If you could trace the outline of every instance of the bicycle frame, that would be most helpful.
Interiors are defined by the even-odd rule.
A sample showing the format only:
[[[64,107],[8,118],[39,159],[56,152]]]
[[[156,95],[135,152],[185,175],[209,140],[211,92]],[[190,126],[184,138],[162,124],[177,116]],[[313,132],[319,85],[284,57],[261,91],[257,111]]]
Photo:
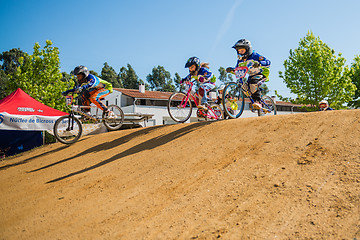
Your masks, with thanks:
[[[186,97],[185,99],[182,99],[180,106],[184,108],[185,106],[186,108],[186,104],[189,98],[189,96],[191,96],[193,101],[194,101],[197,108],[198,104],[199,106],[198,101],[196,98],[200,99],[200,97],[197,92],[192,93],[192,88],[194,84],[194,81],[188,81],[184,84],[186,84],[186,90],[187,88]],[[206,108],[210,111],[215,115],[208,114],[208,111],[203,111],[205,110],[199,109],[199,111],[205,116],[211,118],[213,118],[213,116],[217,116],[215,112],[214,112],[212,108]],[[218,119],[217,117],[216,120]]]
[[[247,73],[249,69],[247,66],[241,66],[236,68],[235,67],[234,73],[238,81],[237,83],[239,87],[242,90],[243,94],[249,98],[251,102],[251,104],[254,104],[255,102],[251,96],[251,94],[249,90],[249,88],[247,85],[246,89],[242,86],[246,83],[243,80]],[[271,108],[261,99],[259,100],[268,108],[266,109],[261,109],[268,112],[270,111],[267,109]],[[260,90],[262,89],[259,86]]]
[[[74,112],[78,113],[83,116],[87,117],[97,122],[98,121],[102,118],[100,117],[98,117],[99,109],[95,106],[85,106],[77,105],[73,104],[73,97],[72,95],[68,95],[67,97],[66,95],[66,105],[70,107],[71,110],[70,115],[72,114],[75,118]],[[83,109],[89,109],[91,108],[96,108],[96,112],[95,116],[97,117],[90,116],[82,111],[80,110]]]

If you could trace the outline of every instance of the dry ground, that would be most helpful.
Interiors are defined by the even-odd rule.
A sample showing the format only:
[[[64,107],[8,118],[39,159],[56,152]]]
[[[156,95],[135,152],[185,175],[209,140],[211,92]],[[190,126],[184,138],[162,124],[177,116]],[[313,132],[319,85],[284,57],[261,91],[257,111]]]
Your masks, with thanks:
[[[48,145],[0,162],[0,239],[228,239],[360,239],[360,110],[348,110],[310,113],[253,118],[152,127],[120,131],[85,137],[70,147],[60,143]]]

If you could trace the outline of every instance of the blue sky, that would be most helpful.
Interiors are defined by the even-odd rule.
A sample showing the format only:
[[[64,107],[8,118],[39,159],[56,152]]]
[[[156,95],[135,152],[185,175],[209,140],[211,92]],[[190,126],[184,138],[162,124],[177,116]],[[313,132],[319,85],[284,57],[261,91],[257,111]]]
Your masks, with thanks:
[[[69,72],[76,66],[82,64],[100,73],[105,61],[118,72],[121,67],[131,64],[140,78],[144,80],[154,67],[161,65],[174,76],[176,72],[183,77],[188,73],[184,66],[187,59],[193,55],[210,64],[210,69],[218,76],[218,68],[232,66],[236,63],[236,52],[231,48],[236,41],[242,38],[248,38],[252,43],[254,49],[272,62],[269,85],[271,95],[275,89],[284,96],[292,96],[277,72],[284,70],[283,63],[289,56],[289,50],[297,48],[300,40],[310,30],[331,48],[345,57],[349,66],[353,62],[354,56],[360,54],[359,11],[360,0],[259,0],[255,1],[233,0],[184,0],[180,1],[162,0],[143,1],[139,0],[68,1],[20,0],[16,1],[0,0],[0,52],[7,51],[13,48],[18,48],[32,55],[34,43],[38,42],[43,47],[47,39],[51,40],[54,46],[59,48],[60,52],[61,71]]]

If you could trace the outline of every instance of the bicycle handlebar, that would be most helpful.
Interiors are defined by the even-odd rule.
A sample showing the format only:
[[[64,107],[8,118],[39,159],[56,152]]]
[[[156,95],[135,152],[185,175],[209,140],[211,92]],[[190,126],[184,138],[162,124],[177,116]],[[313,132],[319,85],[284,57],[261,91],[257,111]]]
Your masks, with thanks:
[[[183,85],[189,83],[193,83],[197,81],[196,78],[195,80],[189,81],[185,81],[182,83],[180,84]]]

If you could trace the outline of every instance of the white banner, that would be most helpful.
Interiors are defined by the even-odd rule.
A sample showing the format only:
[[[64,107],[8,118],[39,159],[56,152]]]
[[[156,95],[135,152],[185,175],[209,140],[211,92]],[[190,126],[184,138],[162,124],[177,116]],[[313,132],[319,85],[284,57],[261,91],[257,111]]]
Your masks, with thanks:
[[[61,116],[51,116],[29,115],[15,115],[9,114],[5,112],[1,112],[3,113],[0,113],[0,130],[52,130],[56,120]]]

